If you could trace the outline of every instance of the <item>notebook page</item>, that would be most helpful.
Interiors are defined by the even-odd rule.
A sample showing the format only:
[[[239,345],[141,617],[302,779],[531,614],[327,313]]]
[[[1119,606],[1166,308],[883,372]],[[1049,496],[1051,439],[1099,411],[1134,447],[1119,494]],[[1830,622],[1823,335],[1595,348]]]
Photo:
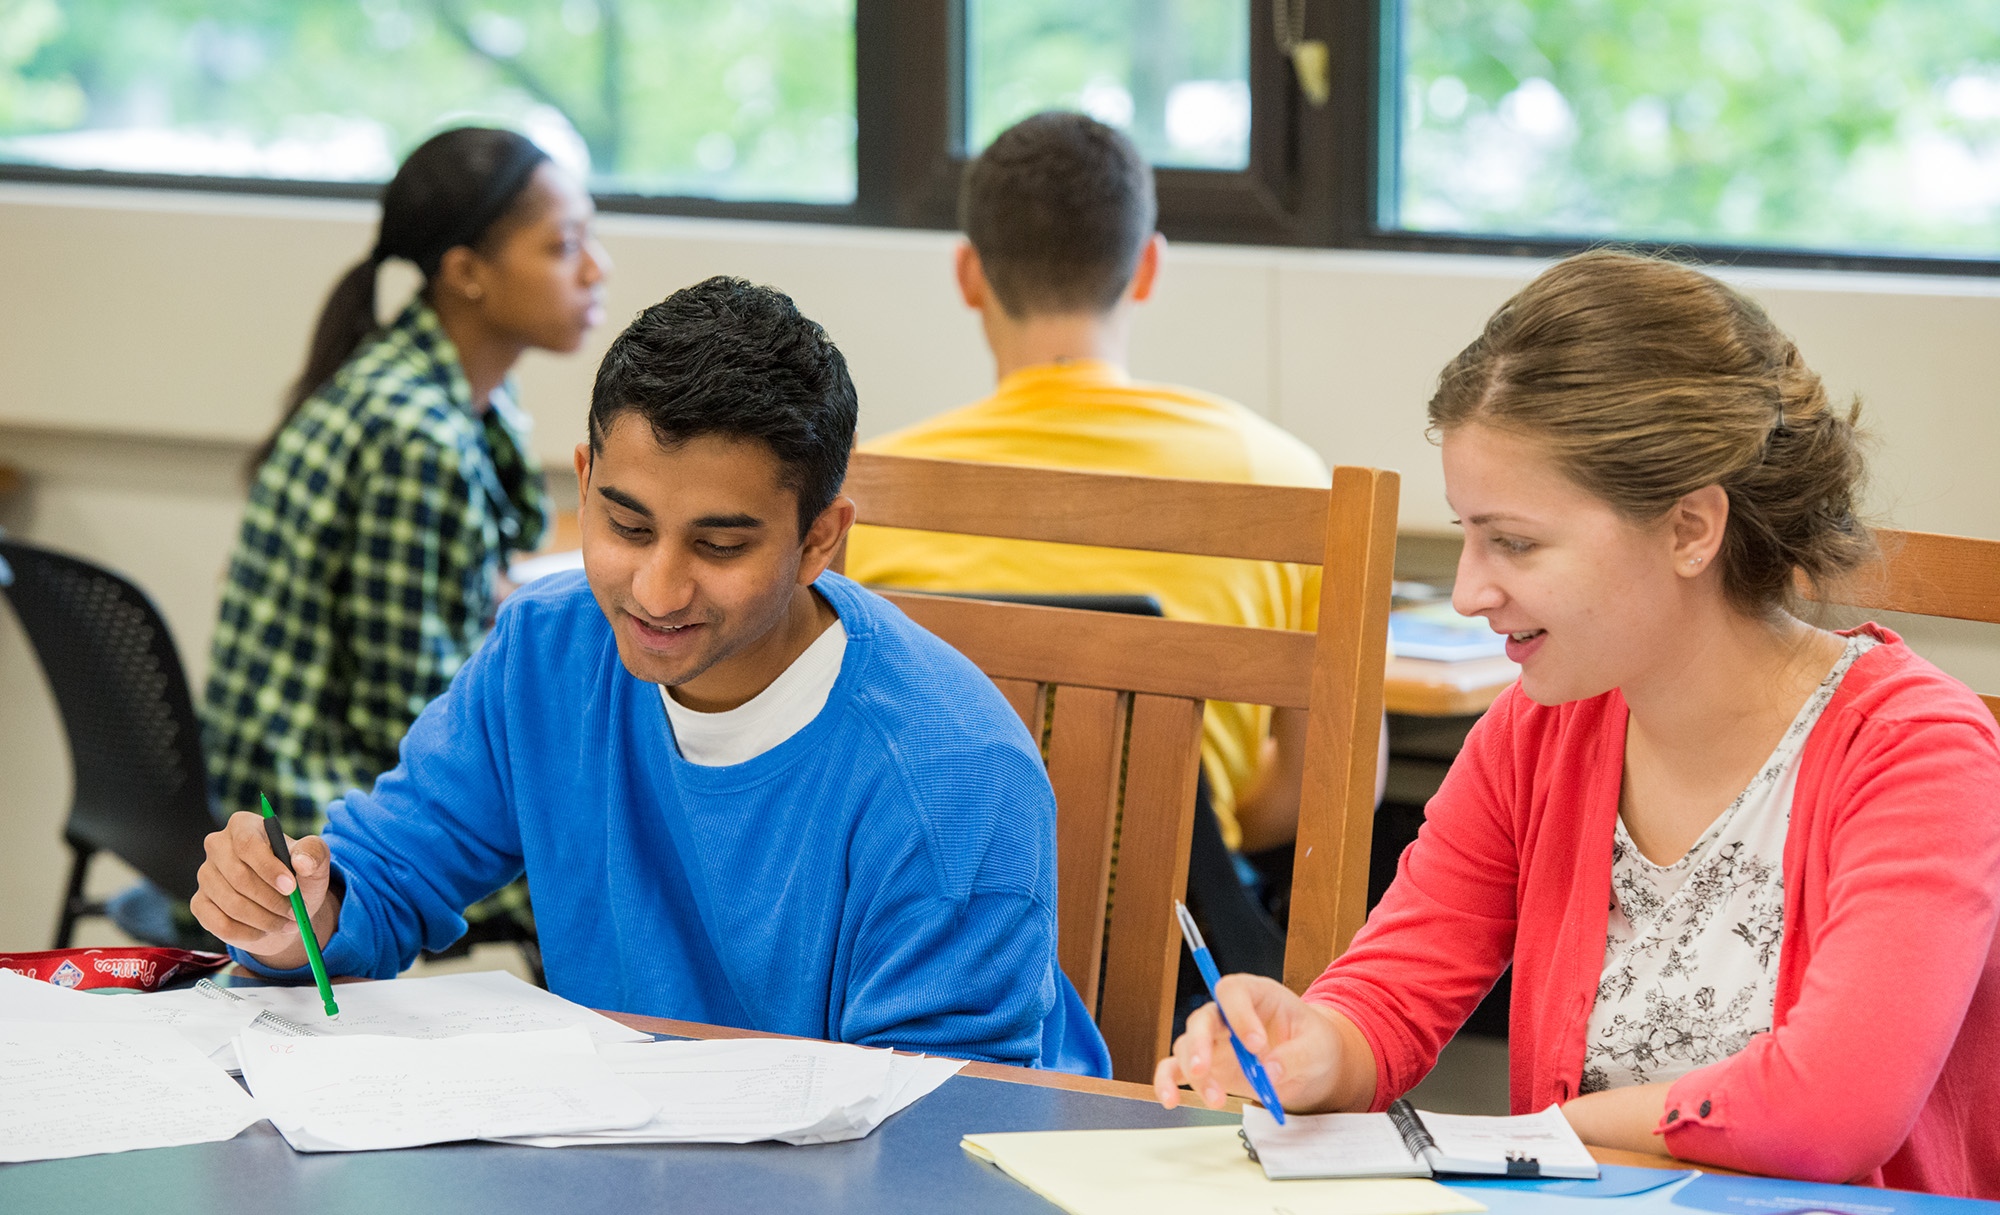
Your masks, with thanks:
[[[1430,1167],[1410,1153],[1389,1117],[1383,1114],[1289,1114],[1281,1127],[1264,1108],[1246,1105],[1243,1112],[1244,1130],[1267,1177],[1273,1181],[1303,1178],[1429,1177]]]
[[[1599,1174],[1596,1162],[1555,1104],[1538,1113],[1505,1117],[1419,1113],[1423,1124],[1437,1146],[1429,1161],[1438,1173],[1461,1172],[1505,1173],[1510,1155],[1537,1159],[1542,1176],[1594,1178]]]

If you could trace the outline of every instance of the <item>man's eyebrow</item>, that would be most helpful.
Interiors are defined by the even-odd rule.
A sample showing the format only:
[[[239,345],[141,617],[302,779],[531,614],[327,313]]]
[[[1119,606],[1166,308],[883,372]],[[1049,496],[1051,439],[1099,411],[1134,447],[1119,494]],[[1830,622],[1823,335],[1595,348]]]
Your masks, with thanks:
[[[728,515],[713,515],[701,517],[694,520],[692,526],[697,529],[719,529],[746,530],[761,529],[766,525],[763,520],[745,513],[739,513]]]
[[[596,488],[600,494],[615,504],[648,520],[652,519],[652,512],[637,499],[615,488],[601,485]]]

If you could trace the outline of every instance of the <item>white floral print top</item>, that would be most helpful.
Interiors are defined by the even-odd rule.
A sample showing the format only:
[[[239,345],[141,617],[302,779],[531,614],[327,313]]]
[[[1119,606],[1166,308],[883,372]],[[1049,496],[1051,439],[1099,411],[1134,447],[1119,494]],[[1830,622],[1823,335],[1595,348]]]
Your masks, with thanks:
[[[1771,1029],[1783,920],[1783,855],[1800,754],[1813,727],[1853,662],[1878,642],[1861,634],[1847,639],[1843,653],[1799,712],[1764,767],[1686,854],[1668,866],[1655,865],[1634,844],[1621,817],[1613,835],[1611,896],[1604,967],[1587,1030],[1580,1092],[1667,1081],[1738,1052],[1754,1034]]]

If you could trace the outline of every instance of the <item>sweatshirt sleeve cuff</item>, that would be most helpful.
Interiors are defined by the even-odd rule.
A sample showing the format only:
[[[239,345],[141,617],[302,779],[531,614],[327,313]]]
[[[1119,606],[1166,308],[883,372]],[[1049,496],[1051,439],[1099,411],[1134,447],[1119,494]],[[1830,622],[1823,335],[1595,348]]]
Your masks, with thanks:
[[[353,898],[344,872],[337,864],[334,869],[333,882],[342,899],[341,917],[335,931],[321,947],[321,954],[329,979],[344,977],[394,978],[398,970],[392,962],[384,974],[377,958],[378,951],[369,947],[375,935],[365,907]],[[228,953],[236,962],[259,976],[276,981],[305,984],[315,981],[309,964],[294,969],[277,969],[264,965],[237,947],[229,946]]]
[[[246,969],[263,978],[284,981],[312,982],[312,977],[309,965],[291,969],[275,969],[262,964],[246,952],[234,946],[229,946],[228,951],[231,958]]]

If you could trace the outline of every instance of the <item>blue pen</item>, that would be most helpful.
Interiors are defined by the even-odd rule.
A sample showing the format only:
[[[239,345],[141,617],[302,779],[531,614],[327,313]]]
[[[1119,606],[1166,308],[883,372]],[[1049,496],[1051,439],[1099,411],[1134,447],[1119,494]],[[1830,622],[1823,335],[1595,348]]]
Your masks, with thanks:
[[[1220,978],[1219,972],[1191,915],[1183,903],[1177,900],[1174,905],[1182,933],[1212,998],[1216,1000],[1217,1012],[1230,1036],[1230,1040],[1241,1069],[1250,1082],[1259,1100],[1279,1125],[1283,1125],[1286,1119],[1285,1112],[1262,1065],[1245,1047],[1223,1012],[1215,990]]]

